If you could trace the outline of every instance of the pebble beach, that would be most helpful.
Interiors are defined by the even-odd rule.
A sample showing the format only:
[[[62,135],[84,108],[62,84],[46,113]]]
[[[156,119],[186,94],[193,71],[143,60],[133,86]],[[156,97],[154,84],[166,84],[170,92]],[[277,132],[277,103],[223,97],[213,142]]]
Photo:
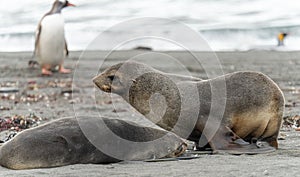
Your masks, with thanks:
[[[225,154],[203,154],[197,159],[160,162],[124,162],[106,165],[84,164],[71,165],[57,168],[25,170],[9,170],[0,166],[0,176],[299,176],[300,132],[296,130],[298,126],[297,121],[297,116],[300,112],[300,52],[296,51],[283,52],[275,51],[215,52],[193,52],[173,51],[123,50],[110,53],[106,51],[71,51],[69,57],[65,61],[65,66],[73,70],[73,74],[63,74],[55,73],[50,77],[41,77],[39,66],[31,69],[27,64],[32,58],[32,52],[0,52],[0,88],[14,88],[10,92],[0,91],[0,119],[10,119],[17,115],[21,117],[31,118],[36,121],[32,126],[45,123],[58,118],[79,115],[85,115],[102,116],[130,120],[145,126],[153,126],[118,96],[103,93],[94,86],[92,79],[102,70],[114,64],[131,59],[141,60],[160,70],[171,73],[183,74],[187,71],[190,75],[205,79],[223,74],[239,71],[257,71],[266,74],[276,82],[284,93],[286,103],[284,117],[293,123],[284,123],[280,135],[279,148],[276,152],[257,155],[243,155],[237,156]],[[159,56],[167,56],[165,60],[158,57]],[[194,56],[201,58],[198,63]],[[18,127],[16,131],[21,131],[23,127]],[[1,137],[5,137],[3,131]],[[185,68],[181,70],[177,68]]]

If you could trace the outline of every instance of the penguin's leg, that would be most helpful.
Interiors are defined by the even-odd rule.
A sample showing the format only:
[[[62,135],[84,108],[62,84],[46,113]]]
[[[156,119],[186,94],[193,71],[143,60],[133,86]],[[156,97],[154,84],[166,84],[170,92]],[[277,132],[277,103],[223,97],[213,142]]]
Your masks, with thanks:
[[[45,66],[45,64],[41,66],[42,70],[42,75],[44,75],[48,76],[52,75],[52,72],[50,71],[51,67],[51,65],[47,65],[47,63]]]
[[[39,63],[38,62],[34,60],[30,60],[28,63],[29,68],[33,68],[37,65],[39,65]]]
[[[71,73],[71,70],[69,69],[64,68],[63,64],[62,62],[59,66],[59,72],[65,74]]]

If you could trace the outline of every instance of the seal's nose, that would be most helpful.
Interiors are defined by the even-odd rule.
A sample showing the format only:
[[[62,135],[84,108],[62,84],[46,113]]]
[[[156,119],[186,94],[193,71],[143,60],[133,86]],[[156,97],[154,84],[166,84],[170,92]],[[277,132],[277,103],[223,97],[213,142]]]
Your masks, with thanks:
[[[93,83],[97,85],[99,88],[99,85],[101,81],[99,80],[101,80],[99,75],[97,76],[96,76],[92,79]]]
[[[106,85],[102,85],[101,87],[100,85],[101,90],[105,91],[106,92],[110,92],[111,91],[111,87],[110,87]]]

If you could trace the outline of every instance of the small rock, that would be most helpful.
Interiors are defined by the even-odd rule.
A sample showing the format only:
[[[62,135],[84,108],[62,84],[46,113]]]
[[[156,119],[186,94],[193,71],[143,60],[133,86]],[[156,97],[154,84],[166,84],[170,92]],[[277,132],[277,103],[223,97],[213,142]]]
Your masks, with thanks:
[[[12,93],[19,92],[19,89],[16,87],[0,87],[0,93]]]
[[[150,51],[154,50],[150,47],[144,46],[138,46],[132,49],[137,50],[146,50]]]
[[[5,111],[10,110],[10,108],[2,106],[0,106],[0,111]]]
[[[278,139],[279,140],[285,140],[287,135],[284,133],[280,133]]]
[[[62,95],[67,94],[77,93],[81,92],[77,89],[68,88],[63,88],[61,91],[61,93]]]
[[[114,169],[116,167],[112,166],[108,166],[110,167],[107,167],[107,169]]]
[[[110,100],[108,101],[103,102],[106,104],[112,104],[112,101]]]
[[[268,170],[265,170],[263,173],[263,175],[268,176],[269,174]]]
[[[127,112],[127,110],[125,109],[115,109],[111,112],[117,113],[122,112]]]

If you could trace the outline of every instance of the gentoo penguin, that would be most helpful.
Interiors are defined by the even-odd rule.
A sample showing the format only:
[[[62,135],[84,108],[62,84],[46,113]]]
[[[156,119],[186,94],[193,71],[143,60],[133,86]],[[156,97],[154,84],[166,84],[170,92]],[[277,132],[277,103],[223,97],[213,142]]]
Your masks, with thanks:
[[[76,6],[68,2],[67,0],[63,2],[58,0],[53,3],[52,9],[47,13],[43,16],[38,25],[36,33],[35,49],[34,53],[42,69],[42,75],[52,75],[51,69],[56,68],[54,67],[59,66],[59,73],[69,73],[72,71],[64,68],[63,63],[64,58],[68,55],[68,50],[64,32],[64,19],[61,13],[62,9],[69,6]]]

